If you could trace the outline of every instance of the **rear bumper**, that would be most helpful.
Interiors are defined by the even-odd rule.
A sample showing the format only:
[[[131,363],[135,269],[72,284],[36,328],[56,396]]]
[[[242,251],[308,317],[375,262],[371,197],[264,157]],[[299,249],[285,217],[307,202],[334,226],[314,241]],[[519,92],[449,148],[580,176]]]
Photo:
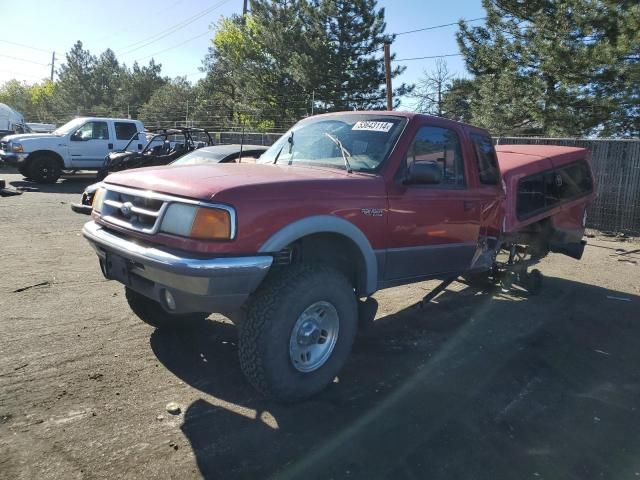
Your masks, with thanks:
[[[231,312],[239,309],[267,274],[273,260],[271,256],[196,258],[141,245],[109,231],[92,221],[84,225],[82,232],[98,255],[103,273],[108,278],[117,280],[144,295],[157,301],[168,311],[172,313],[205,312]],[[124,259],[128,274],[124,277],[111,275],[107,264],[111,255]],[[169,292],[175,301],[175,309],[170,309],[166,302],[165,292]]]

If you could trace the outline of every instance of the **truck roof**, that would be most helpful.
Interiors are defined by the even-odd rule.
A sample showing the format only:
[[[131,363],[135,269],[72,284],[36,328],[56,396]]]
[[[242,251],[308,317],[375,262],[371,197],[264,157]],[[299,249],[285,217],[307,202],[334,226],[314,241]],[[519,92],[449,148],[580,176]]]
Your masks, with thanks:
[[[583,148],[551,145],[496,145],[496,151],[500,170],[503,176],[508,176],[516,173],[531,174],[546,169],[549,162],[555,167],[585,158],[587,154],[587,150]]]
[[[314,117],[345,115],[354,115],[363,114],[381,116],[388,116],[403,117],[409,119],[419,118],[426,120],[432,120],[441,125],[452,125],[462,126],[469,130],[490,134],[487,130],[472,125],[441,117],[433,116],[420,113],[403,111],[370,110],[365,110],[361,111],[346,111],[325,113],[325,114],[314,115]]]
[[[122,118],[104,117],[87,117],[83,116],[81,117],[76,117],[76,119],[88,120],[107,121],[118,121],[135,122],[142,123],[141,120],[135,119]]]

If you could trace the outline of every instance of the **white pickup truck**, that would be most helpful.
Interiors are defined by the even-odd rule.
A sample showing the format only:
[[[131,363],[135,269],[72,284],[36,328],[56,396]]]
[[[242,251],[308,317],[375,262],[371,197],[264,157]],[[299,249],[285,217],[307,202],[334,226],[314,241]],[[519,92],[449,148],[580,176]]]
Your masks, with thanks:
[[[136,133],[144,131],[143,123],[138,120],[88,117],[79,117],[60,127],[50,134],[20,134],[5,136],[0,142],[0,158],[9,165],[16,166],[21,174],[34,181],[42,183],[55,183],[60,176],[63,170],[73,171],[78,170],[97,170],[103,166],[105,156],[110,152],[123,149]],[[144,136],[140,135],[140,149],[145,145]]]

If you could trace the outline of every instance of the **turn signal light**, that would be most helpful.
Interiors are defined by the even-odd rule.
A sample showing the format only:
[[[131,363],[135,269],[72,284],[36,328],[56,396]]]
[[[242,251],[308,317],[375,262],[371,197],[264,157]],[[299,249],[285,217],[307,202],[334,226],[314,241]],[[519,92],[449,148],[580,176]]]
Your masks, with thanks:
[[[222,240],[231,238],[231,220],[229,212],[223,209],[209,208],[199,208],[197,211],[191,227],[190,237],[205,240]]]

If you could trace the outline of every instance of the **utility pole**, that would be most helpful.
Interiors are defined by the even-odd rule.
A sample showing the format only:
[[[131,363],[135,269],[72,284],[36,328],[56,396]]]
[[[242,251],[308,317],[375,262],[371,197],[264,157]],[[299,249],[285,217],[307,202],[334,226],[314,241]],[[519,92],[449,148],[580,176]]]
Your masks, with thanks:
[[[315,90],[313,90],[312,93],[311,111],[311,115],[314,115],[315,96]]]
[[[185,126],[188,126],[188,119],[189,103],[187,99],[186,104],[186,109],[185,122]]]
[[[248,11],[248,0],[244,0],[243,5],[243,17],[247,15]]]
[[[386,82],[386,90],[387,110],[392,110],[393,108],[392,87],[391,76],[390,44],[391,43],[385,43],[384,48],[384,59]]]
[[[52,54],[51,68],[50,77],[51,82],[53,82],[54,78],[54,74],[55,56],[55,50]]]

